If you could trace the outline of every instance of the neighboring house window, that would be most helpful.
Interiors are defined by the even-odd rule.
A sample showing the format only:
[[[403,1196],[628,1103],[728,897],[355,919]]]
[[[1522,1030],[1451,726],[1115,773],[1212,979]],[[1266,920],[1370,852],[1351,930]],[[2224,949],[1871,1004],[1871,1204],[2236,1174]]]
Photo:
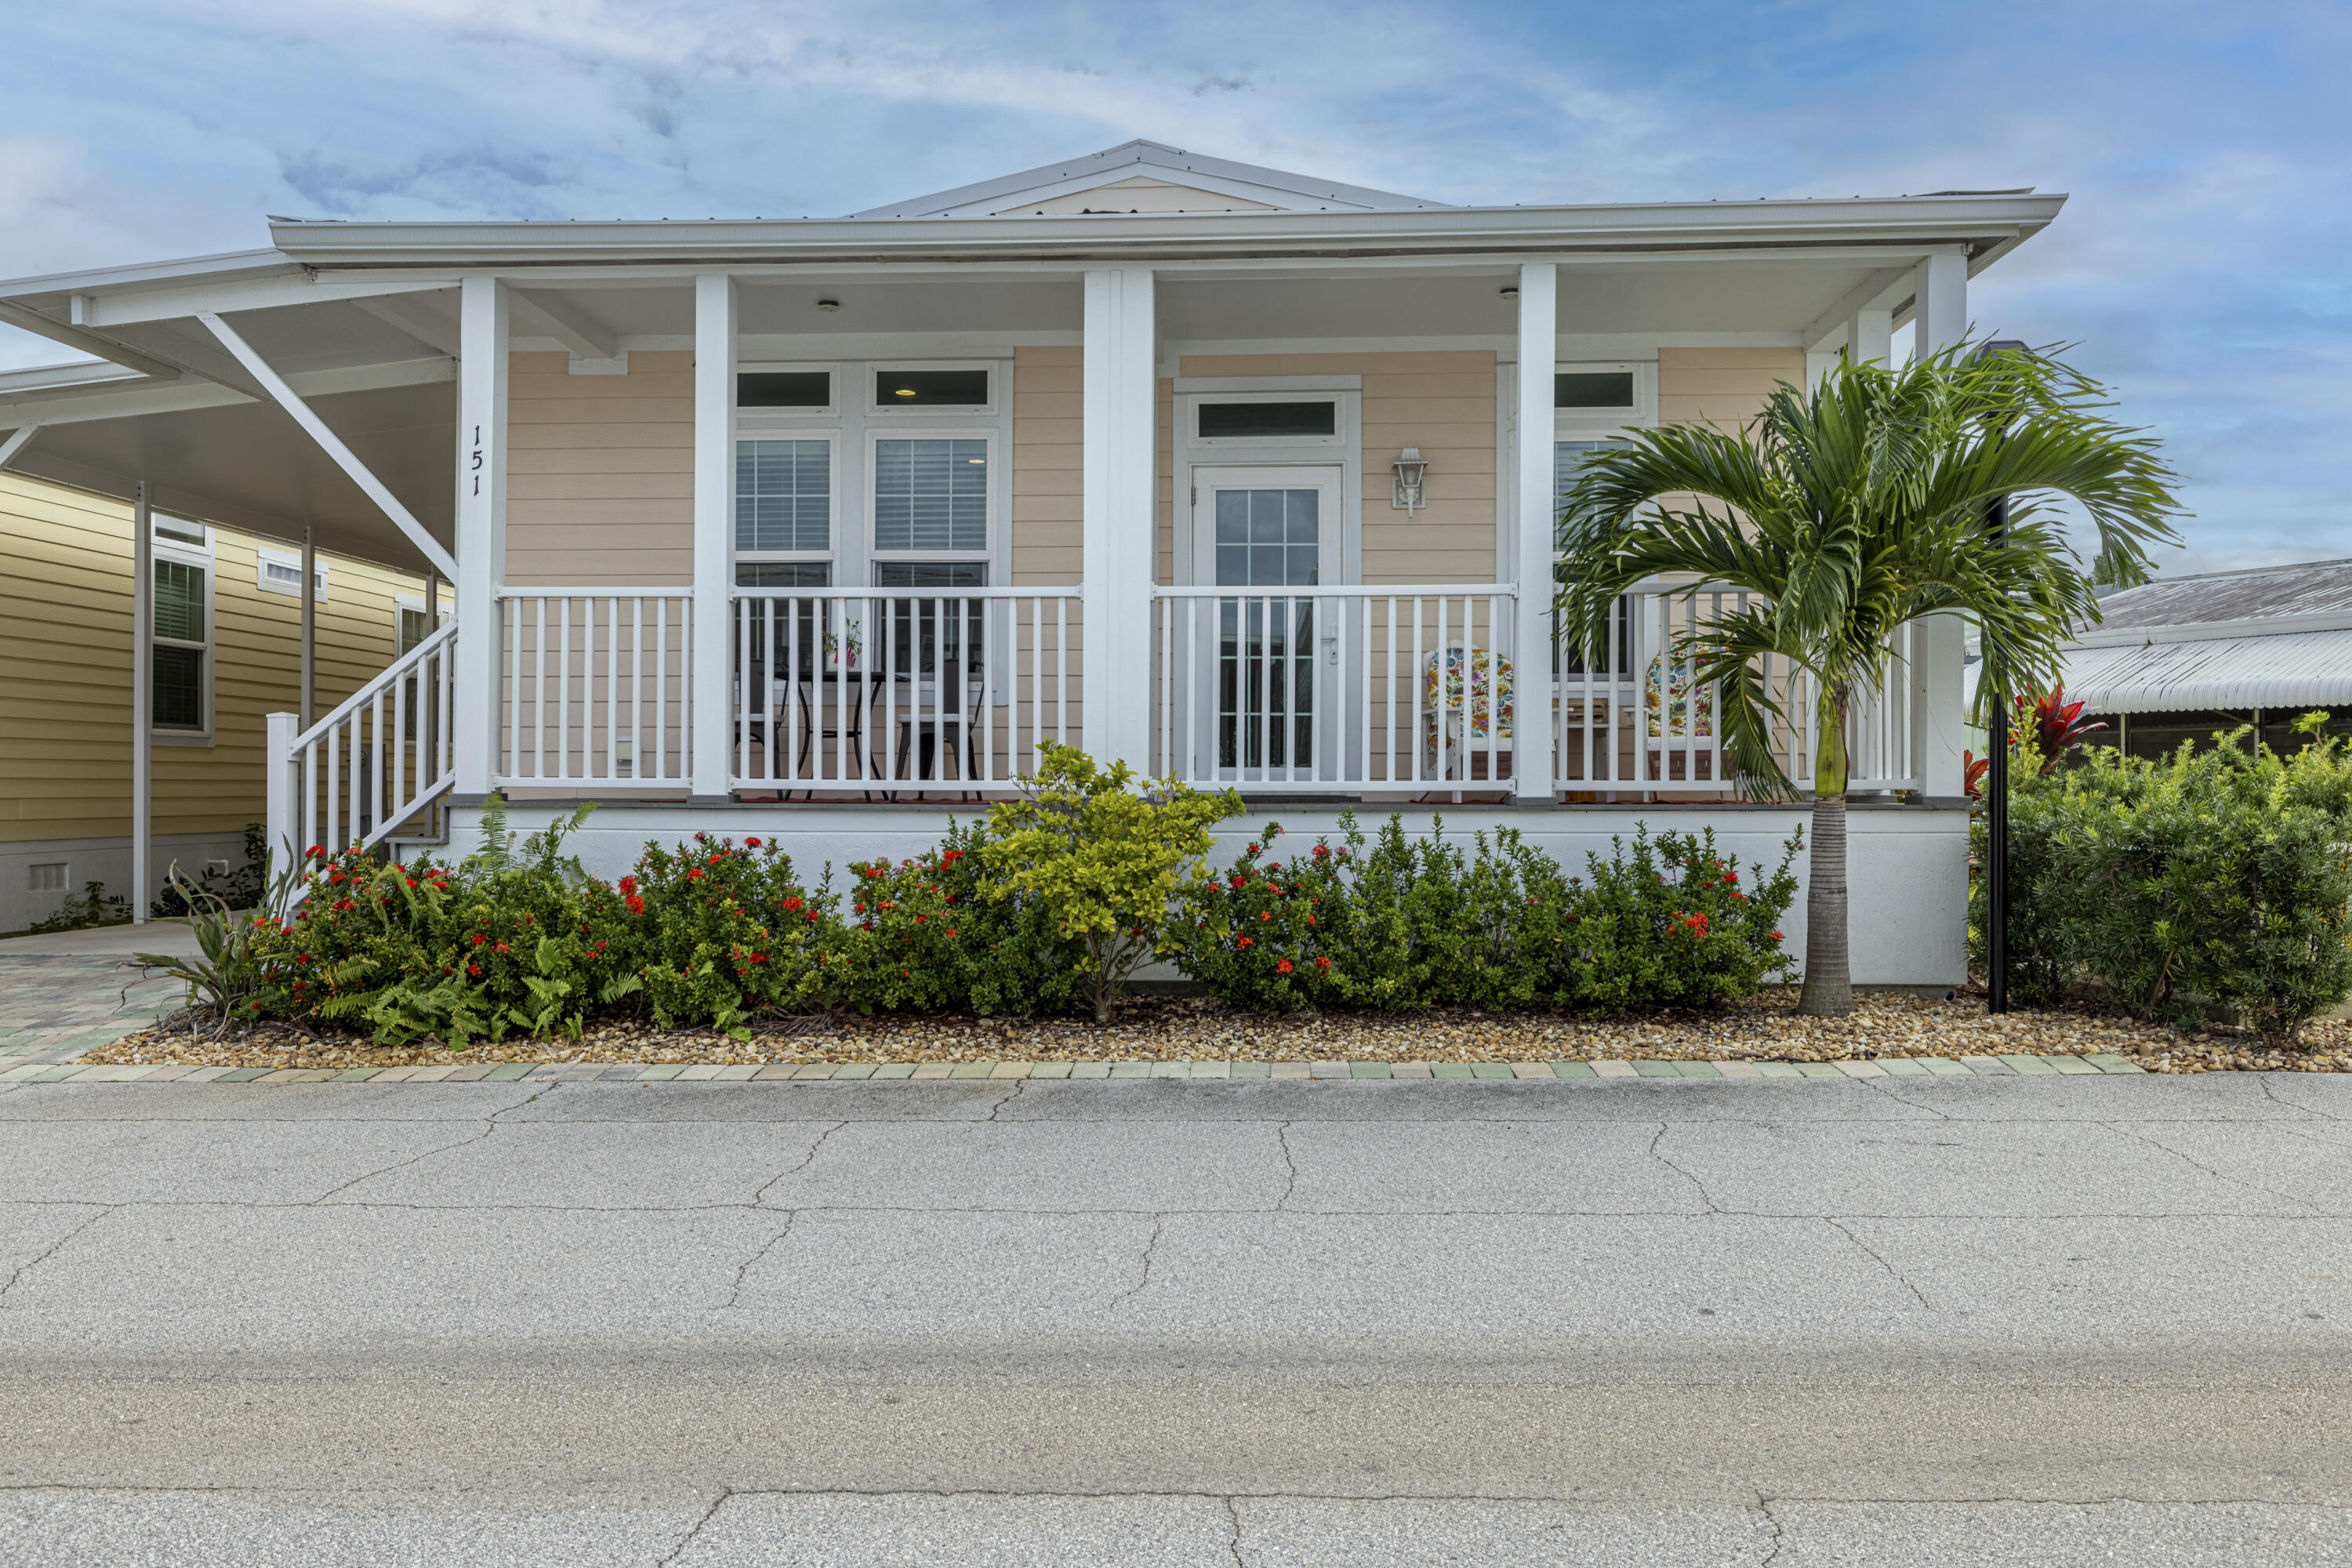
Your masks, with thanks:
[[[737,443],[735,525],[738,584],[748,586],[824,586],[829,584],[834,518],[832,440],[822,438],[747,439]]]
[[[211,589],[212,560],[208,538],[202,526],[159,519],[154,524],[151,639],[151,724],[155,731],[199,736],[209,731],[213,648]]]
[[[257,574],[257,585],[261,591],[298,597],[301,592],[300,555],[263,546],[259,549]],[[328,601],[329,566],[323,560],[314,562],[314,599],[321,603]]]

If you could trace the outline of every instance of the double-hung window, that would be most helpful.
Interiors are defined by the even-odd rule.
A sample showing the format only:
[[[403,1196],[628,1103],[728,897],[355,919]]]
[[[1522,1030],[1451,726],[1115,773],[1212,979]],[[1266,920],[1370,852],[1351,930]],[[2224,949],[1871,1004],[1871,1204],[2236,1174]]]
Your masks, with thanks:
[[[887,599],[892,662],[898,670],[928,676],[959,668],[975,676],[981,668],[982,608],[979,599],[965,599],[960,614],[951,598],[986,587],[992,535],[990,437],[884,437],[875,441],[874,578],[877,587],[912,592]]]
[[[150,718],[152,730],[163,736],[188,739],[206,738],[211,731],[213,672],[213,553],[206,528],[169,519],[154,519],[152,574]]]
[[[828,436],[796,436],[787,438],[745,438],[737,443],[735,525],[738,584],[762,587],[823,587],[830,584],[834,542],[833,441]]]

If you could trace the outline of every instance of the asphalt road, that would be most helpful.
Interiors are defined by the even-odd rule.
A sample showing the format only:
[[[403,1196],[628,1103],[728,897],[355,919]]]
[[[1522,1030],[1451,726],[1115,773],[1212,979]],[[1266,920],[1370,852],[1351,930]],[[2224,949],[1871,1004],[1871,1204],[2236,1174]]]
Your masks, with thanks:
[[[34,1563],[1095,1564],[1460,1564],[2321,1563],[2352,1559],[2352,1081],[2316,1076],[1776,1081],[163,1086],[26,1086],[0,1090],[0,1562]]]

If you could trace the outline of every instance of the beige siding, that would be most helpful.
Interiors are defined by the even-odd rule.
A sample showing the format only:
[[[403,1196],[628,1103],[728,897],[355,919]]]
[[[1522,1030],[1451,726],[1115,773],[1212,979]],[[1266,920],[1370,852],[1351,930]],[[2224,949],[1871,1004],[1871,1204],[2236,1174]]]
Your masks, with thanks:
[[[1082,500],[1083,349],[1076,346],[1017,348],[1014,356],[1012,529],[1012,586],[1074,584],[1081,580],[1083,546]]]
[[[0,475],[0,842],[120,836],[129,832],[132,536],[129,506],[26,479]],[[264,814],[265,714],[299,708],[299,600],[257,588],[258,541],[215,529],[213,598],[215,728],[211,745],[157,744],[153,752],[153,829],[158,835],[234,832]],[[329,599],[319,605],[317,699],[321,715],[393,659],[396,596],[422,597],[422,580],[322,553],[330,576]]]
[[[1491,351],[1189,356],[1179,371],[1185,377],[1359,374],[1361,386],[1363,582],[1373,584],[1494,581],[1496,546],[1496,355]],[[1391,462],[1400,447],[1415,445],[1428,462],[1429,505],[1411,517],[1393,509]]]
[[[563,353],[516,353],[511,358],[506,583],[518,585],[674,586],[692,584],[693,380],[691,351],[636,351],[625,375],[572,375]]]
[[[1803,384],[1805,365],[1803,351],[1793,348],[1663,348],[1658,351],[1658,414],[1662,424],[1706,422],[1732,430],[1760,413],[1764,401],[1778,382]]]

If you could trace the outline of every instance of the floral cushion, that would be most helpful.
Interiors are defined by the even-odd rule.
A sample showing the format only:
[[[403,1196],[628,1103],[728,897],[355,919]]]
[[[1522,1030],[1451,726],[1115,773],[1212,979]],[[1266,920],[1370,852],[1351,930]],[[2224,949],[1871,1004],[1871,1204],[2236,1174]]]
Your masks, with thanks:
[[[1668,660],[1654,659],[1649,668],[1644,694],[1648,737],[1711,737],[1713,733],[1713,695],[1711,688],[1693,682],[1690,662],[1685,659]]]
[[[1428,656],[1423,679],[1423,708],[1463,719],[1466,739],[1487,740],[1491,721],[1494,738],[1510,738],[1513,733],[1514,678],[1511,662],[1485,648],[1464,649],[1458,645]],[[1467,698],[1464,695],[1466,670]]]

